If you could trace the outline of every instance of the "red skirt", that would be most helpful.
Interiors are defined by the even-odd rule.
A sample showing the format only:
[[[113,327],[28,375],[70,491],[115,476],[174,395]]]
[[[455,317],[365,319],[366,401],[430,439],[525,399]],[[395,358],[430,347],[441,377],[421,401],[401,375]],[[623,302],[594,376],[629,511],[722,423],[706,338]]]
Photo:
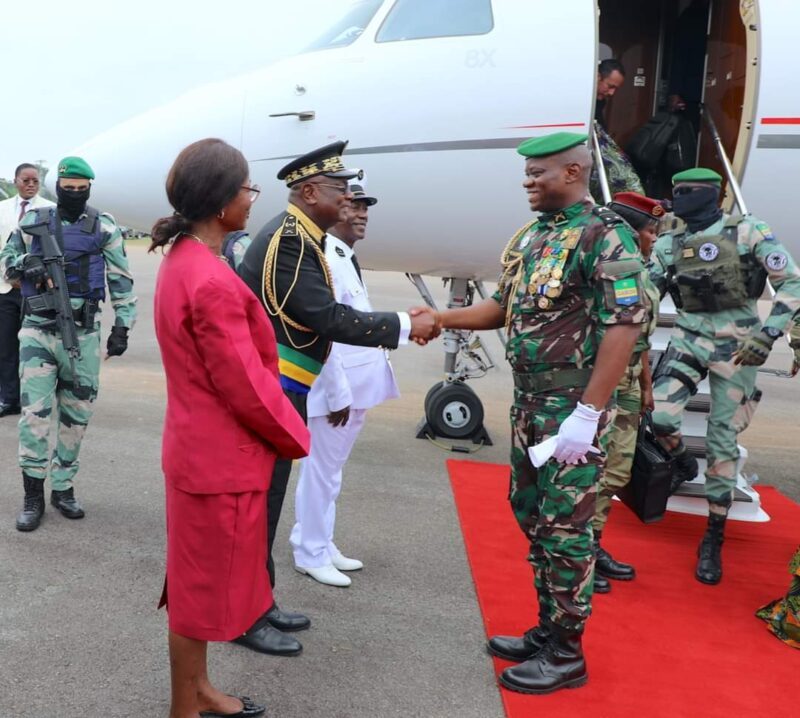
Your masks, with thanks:
[[[228,641],[244,633],[274,603],[266,566],[266,492],[251,492],[232,494],[192,494],[173,488],[167,481],[166,494],[167,534],[167,566],[164,598],[168,609],[170,631],[192,639],[210,641]]]

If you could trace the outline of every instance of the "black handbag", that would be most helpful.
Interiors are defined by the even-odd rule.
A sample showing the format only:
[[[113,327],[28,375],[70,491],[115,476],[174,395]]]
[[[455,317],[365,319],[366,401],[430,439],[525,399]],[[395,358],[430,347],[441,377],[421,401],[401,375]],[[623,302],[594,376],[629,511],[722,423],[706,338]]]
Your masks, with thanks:
[[[653,427],[651,412],[647,411],[640,422],[631,474],[631,479],[627,486],[618,492],[619,497],[638,517],[643,523],[650,523],[660,520],[664,515],[670,490],[674,461],[670,454],[656,439]]]

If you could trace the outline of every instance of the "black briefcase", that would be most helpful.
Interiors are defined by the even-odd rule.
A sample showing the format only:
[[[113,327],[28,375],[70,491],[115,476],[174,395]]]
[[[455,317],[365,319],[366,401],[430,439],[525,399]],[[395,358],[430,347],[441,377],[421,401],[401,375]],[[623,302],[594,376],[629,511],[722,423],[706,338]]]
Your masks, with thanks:
[[[617,495],[645,524],[660,520],[664,515],[669,494],[673,470],[673,459],[655,438],[651,412],[646,412],[640,423],[630,481]]]

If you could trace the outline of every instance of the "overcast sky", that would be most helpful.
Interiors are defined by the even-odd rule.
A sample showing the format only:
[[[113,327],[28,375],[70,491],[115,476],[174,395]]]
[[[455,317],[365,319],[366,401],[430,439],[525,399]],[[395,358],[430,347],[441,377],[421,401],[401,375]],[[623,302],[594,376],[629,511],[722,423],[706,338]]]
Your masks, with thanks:
[[[256,69],[307,46],[350,6],[353,0],[234,0],[209,2],[201,0],[100,0],[21,2],[6,1],[0,14],[0,46],[3,50],[2,87],[5,95],[0,106],[0,177],[11,179],[18,163],[46,160],[51,167],[67,152],[102,131],[134,115],[171,100],[191,88]]]

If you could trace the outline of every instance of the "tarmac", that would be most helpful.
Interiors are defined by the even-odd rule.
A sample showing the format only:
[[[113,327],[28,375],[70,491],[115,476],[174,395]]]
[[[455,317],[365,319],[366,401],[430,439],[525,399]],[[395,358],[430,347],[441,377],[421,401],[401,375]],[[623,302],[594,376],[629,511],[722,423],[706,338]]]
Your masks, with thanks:
[[[293,516],[293,479],[276,539],[277,599],[282,607],[310,614],[313,628],[298,635],[305,649],[297,659],[262,656],[229,643],[209,646],[210,675],[219,688],[266,702],[270,717],[381,718],[501,718],[504,714],[494,676],[445,465],[447,458],[468,458],[414,438],[426,391],[443,376],[441,344],[420,348],[413,344],[392,353],[402,397],[372,410],[346,470],[343,490],[337,505],[336,540],[343,552],[365,561],[349,589],[325,587],[294,571],[287,539]],[[48,506],[41,528],[27,535],[14,530],[14,517],[21,506],[22,484],[16,461],[17,434],[15,417],[0,419],[0,679],[0,718],[146,718],[168,716],[169,682],[165,613],[156,611],[164,576],[164,498],[160,459],[160,440],[165,400],[164,379],[152,322],[152,298],[159,258],[134,242],[128,249],[139,298],[139,318],[126,355],[103,362],[99,400],[83,444],[76,490],[88,514],[82,521],[68,521]],[[764,374],[759,380],[765,398],[742,441],[751,453],[746,469],[800,502],[796,465],[800,434],[797,420],[800,383]],[[495,443],[468,457],[473,460],[506,463],[511,378],[495,333],[484,335],[498,367],[471,384],[484,401],[485,425]],[[376,309],[403,309],[421,303],[412,284],[402,275],[370,272],[364,274]],[[767,366],[788,369],[791,353],[781,341]],[[427,280],[436,300],[443,303],[446,295],[438,279]],[[110,312],[106,310],[103,346]]]

